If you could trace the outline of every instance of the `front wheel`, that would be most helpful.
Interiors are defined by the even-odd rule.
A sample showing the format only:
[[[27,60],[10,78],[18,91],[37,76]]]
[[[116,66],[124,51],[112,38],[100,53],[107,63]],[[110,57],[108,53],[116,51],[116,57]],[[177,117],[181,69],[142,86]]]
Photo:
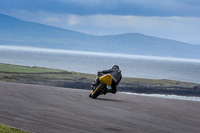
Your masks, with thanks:
[[[95,88],[94,92],[93,90],[89,96],[90,97],[94,99],[96,99],[106,87],[107,86],[102,83],[101,83]]]

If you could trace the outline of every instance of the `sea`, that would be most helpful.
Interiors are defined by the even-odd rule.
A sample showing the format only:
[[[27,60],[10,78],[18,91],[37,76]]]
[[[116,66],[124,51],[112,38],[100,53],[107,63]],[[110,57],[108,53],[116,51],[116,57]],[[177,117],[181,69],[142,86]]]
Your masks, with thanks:
[[[107,53],[84,51],[78,51],[68,50],[54,49],[40,48],[32,47],[12,46],[0,45],[0,63],[12,64],[17,65],[29,66],[33,67],[34,66],[50,68],[65,70],[73,72],[77,72],[95,74],[101,70],[110,69],[113,65],[117,65],[120,67],[123,77],[143,78],[152,79],[165,79],[183,81],[196,83],[200,84],[200,60],[196,59],[170,58],[172,57],[158,57],[149,55],[149,56],[136,55],[112,53]]]
[[[122,72],[123,77],[145,78],[152,79],[165,79],[183,81],[196,83],[200,83],[200,60],[196,59],[190,59],[176,58],[164,57],[146,56],[125,54],[109,53],[92,52],[84,51],[79,51],[51,49],[30,47],[7,46],[0,45],[0,63],[13,64],[17,65],[46,67],[76,72],[96,74],[100,70],[110,69],[114,65],[118,65]]]

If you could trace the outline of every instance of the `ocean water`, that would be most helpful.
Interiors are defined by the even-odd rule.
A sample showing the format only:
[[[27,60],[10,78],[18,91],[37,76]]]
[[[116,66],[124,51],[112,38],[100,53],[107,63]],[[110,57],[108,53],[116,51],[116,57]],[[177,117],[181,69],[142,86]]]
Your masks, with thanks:
[[[124,77],[148,78],[153,79],[167,79],[183,81],[198,83],[200,83],[200,60],[196,60],[175,58],[157,57],[151,56],[144,56],[123,54],[107,53],[86,52],[78,51],[60,50],[46,49],[42,49],[30,47],[5,46],[0,46],[0,63],[4,63],[11,64],[29,66],[36,66],[52,68],[60,69],[70,71],[87,73],[96,74],[97,71],[111,68],[115,64],[119,65],[120,68]]]

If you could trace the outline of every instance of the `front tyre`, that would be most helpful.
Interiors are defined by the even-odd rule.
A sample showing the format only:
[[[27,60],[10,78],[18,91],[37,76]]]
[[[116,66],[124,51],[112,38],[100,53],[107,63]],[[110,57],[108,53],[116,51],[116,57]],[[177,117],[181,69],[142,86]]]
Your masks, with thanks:
[[[89,95],[90,98],[92,95],[92,91]]]
[[[90,95],[91,95],[91,98],[96,99],[106,87],[103,83],[100,83],[96,88]]]

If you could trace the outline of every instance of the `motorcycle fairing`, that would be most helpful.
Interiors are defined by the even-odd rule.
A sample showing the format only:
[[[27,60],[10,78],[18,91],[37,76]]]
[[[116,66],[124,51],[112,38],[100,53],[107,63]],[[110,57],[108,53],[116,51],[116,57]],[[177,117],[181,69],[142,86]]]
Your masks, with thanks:
[[[109,85],[109,87],[112,83],[113,78],[110,74],[106,74],[106,75],[100,77],[99,80],[100,82],[106,85]]]

